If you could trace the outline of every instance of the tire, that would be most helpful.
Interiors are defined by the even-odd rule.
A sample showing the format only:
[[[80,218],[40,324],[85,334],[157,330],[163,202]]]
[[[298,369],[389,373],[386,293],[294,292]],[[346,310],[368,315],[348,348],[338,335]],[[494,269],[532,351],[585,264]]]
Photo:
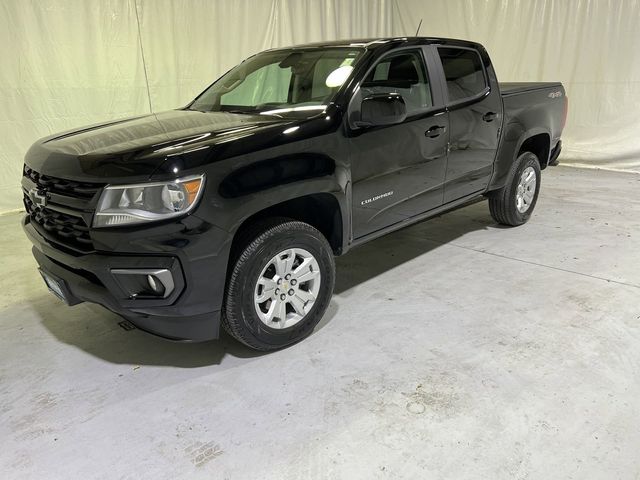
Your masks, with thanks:
[[[316,229],[305,223],[284,218],[273,218],[256,224],[242,236],[236,249],[227,283],[221,324],[229,334],[252,349],[264,351],[276,350],[298,342],[311,334],[327,309],[333,292],[335,277],[335,266],[333,252],[325,237]],[[305,279],[298,282],[296,278]]]
[[[502,189],[492,192],[489,196],[489,206],[491,215],[495,221],[501,224],[511,226],[520,226],[528,221],[536,205],[541,183],[541,171],[539,161],[536,155],[530,152],[525,152],[519,156],[513,164],[508,176],[507,183]],[[531,180],[523,183],[524,175]]]

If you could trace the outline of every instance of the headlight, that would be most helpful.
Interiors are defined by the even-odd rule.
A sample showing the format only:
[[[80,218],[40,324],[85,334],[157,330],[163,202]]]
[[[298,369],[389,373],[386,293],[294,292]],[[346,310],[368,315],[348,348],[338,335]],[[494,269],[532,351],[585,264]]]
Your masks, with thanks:
[[[182,215],[190,211],[196,204],[201,194],[204,184],[204,175],[186,177],[166,182],[145,183],[132,185],[112,185],[105,187],[98,202],[93,224],[94,227],[105,227],[135,224],[162,220]]]

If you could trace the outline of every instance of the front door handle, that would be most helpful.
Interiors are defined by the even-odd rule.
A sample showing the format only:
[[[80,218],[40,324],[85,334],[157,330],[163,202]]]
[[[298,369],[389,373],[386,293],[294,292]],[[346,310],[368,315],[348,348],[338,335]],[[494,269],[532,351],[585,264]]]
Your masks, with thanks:
[[[446,131],[446,127],[444,126],[432,126],[425,132],[425,136],[429,137],[430,138],[435,138],[439,136]]]
[[[488,112],[484,114],[482,118],[485,122],[491,122],[497,118],[497,113],[493,112]]]

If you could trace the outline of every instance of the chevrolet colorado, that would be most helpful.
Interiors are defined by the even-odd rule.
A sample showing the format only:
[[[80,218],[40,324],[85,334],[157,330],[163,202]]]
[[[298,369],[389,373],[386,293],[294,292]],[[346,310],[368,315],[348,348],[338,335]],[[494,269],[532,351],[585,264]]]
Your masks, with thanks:
[[[541,185],[541,170],[558,158],[568,102],[561,83],[499,84],[487,51],[477,43],[452,39],[413,37],[330,42],[270,50],[254,55],[226,73],[184,108],[91,126],[43,138],[35,143],[26,154],[22,180],[26,213],[22,223],[47,287],[70,306],[85,301],[99,303],[144,330],[175,340],[204,340],[218,338],[220,324],[234,337],[254,349],[271,350],[293,344],[310,334],[327,309],[334,285],[334,257],[377,237],[486,196],[492,217],[500,224],[516,226],[530,219]]]

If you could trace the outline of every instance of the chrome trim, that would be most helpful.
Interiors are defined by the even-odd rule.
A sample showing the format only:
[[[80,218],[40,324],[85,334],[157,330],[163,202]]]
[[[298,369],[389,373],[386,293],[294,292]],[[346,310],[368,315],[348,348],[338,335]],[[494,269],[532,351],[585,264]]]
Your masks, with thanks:
[[[175,288],[173,277],[170,271],[165,268],[160,269],[111,269],[111,273],[114,275],[151,275],[155,277],[163,284],[165,291],[162,298],[167,298],[172,293]]]

